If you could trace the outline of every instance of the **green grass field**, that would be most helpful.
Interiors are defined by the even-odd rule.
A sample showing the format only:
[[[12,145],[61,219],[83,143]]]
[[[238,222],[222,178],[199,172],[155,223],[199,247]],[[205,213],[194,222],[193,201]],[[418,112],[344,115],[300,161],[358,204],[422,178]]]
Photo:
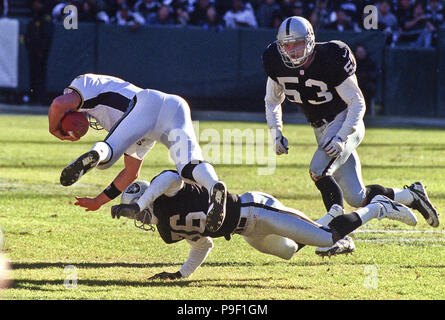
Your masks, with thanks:
[[[296,299],[445,299],[445,222],[437,228],[430,228],[420,215],[418,226],[411,227],[389,220],[374,220],[353,235],[357,249],[353,255],[322,259],[314,254],[314,248],[305,247],[288,262],[253,250],[240,236],[235,235],[229,242],[222,238],[214,239],[215,246],[205,262],[190,278],[176,281],[147,281],[148,277],[162,271],[176,272],[188,257],[189,245],[185,242],[169,245],[163,243],[158,234],[145,232],[134,227],[131,220],[111,220],[110,206],[119,203],[117,199],[95,212],[85,212],[73,204],[76,196],[95,196],[105,188],[123,167],[123,159],[106,171],[93,170],[72,187],[64,188],[58,183],[61,170],[79,155],[88,150],[95,141],[103,138],[106,133],[90,131],[80,142],[61,142],[47,132],[47,116],[22,116],[0,115],[0,224],[5,236],[4,250],[13,264],[14,287],[3,292],[4,299],[241,299],[291,300]],[[386,129],[368,128],[366,136],[358,151],[361,158],[363,177],[366,184],[378,183],[390,187],[400,187],[421,179],[427,186],[430,197],[440,212],[445,209],[445,131],[422,129]],[[287,205],[301,210],[314,219],[326,214],[321,198],[308,173],[309,163],[315,149],[315,140],[310,126],[285,125],[285,134],[290,140],[290,154],[278,157],[274,175],[258,175],[257,164],[248,163],[244,152],[242,164],[223,164],[214,160],[218,174],[227,184],[231,192],[242,193],[251,189],[270,193]],[[149,180],[160,171],[175,167],[168,160],[165,147],[158,144],[146,158],[140,179]],[[265,123],[199,122],[200,133],[205,129],[265,129]],[[68,281],[73,276],[77,277],[77,287]],[[220,143],[214,146],[222,148],[236,145]],[[205,140],[201,134],[203,148],[210,147]]]

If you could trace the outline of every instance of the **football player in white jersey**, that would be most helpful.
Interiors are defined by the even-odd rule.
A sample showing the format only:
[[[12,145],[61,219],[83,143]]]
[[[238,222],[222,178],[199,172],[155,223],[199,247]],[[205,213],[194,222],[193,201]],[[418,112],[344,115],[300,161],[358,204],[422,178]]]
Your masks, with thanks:
[[[123,216],[135,219],[135,225],[145,230],[154,230],[152,225],[156,225],[159,234],[164,242],[171,244],[185,239],[192,246],[187,260],[176,273],[162,272],[150,278],[173,279],[190,276],[205,260],[213,246],[212,238],[224,237],[229,241],[232,234],[240,234],[254,248],[265,254],[270,254],[288,260],[301,248],[305,245],[328,247],[339,241],[341,246],[349,247],[354,245],[351,238],[346,235],[373,219],[386,218],[399,221],[413,226],[417,223],[416,217],[409,208],[381,195],[375,196],[368,205],[349,214],[344,214],[342,206],[334,205],[325,216],[315,222],[299,211],[285,206],[272,196],[261,192],[247,192],[240,195],[227,193],[227,216],[221,228],[216,232],[210,232],[205,229],[205,221],[208,204],[208,194],[205,188],[184,183],[176,171],[164,171],[149,182],[138,181],[129,186],[122,195],[121,204],[111,207],[112,218]]]
[[[170,155],[175,162],[178,171],[183,179],[191,183],[197,183],[210,190],[209,200],[210,204],[207,219],[208,230],[217,231],[225,219],[226,186],[218,177],[212,165],[204,161],[201,150],[192,125],[189,105],[183,98],[155,90],[140,88],[124,80],[107,75],[85,74],[76,77],[64,91],[64,94],[54,99],[49,110],[49,131],[59,139],[75,141],[76,139],[65,135],[59,128],[60,121],[66,112],[70,110],[85,112],[97,121],[103,128],[109,132],[104,141],[97,142],[90,150],[68,165],[61,173],[60,181],[63,186],[70,186],[93,168],[106,169],[110,167],[123,155],[125,167],[105,190],[96,197],[76,197],[77,201],[75,205],[83,206],[88,211],[98,210],[102,205],[119,196],[124,189],[137,178],[144,158],[157,141],[165,145],[169,150]]]
[[[363,119],[365,113],[366,105],[355,74],[356,62],[352,52],[346,44],[340,41],[315,42],[315,36],[310,22],[303,18],[294,16],[284,20],[278,29],[277,40],[268,46],[263,55],[263,67],[268,78],[266,87],[265,106],[267,123],[274,141],[275,152],[279,155],[288,153],[288,142],[283,133],[282,110],[281,105],[285,99],[298,104],[314,131],[318,146],[310,164],[310,175],[321,195],[327,211],[334,203],[343,206],[343,195],[349,206],[358,207],[366,205],[377,195],[383,195],[419,211],[430,225],[436,228],[439,224],[438,213],[428,197],[424,185],[419,181],[403,188],[387,188],[380,185],[364,185],[362,178],[360,161],[356,149],[364,138],[365,130]]]

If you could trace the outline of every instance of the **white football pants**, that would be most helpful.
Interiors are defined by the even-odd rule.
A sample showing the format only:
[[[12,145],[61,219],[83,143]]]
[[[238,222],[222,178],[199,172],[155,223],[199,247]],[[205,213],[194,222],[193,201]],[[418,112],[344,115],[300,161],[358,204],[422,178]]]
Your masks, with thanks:
[[[310,172],[312,177],[319,177],[325,175],[329,175],[333,176],[335,180],[343,191],[343,195],[347,203],[354,207],[361,207],[366,198],[366,188],[362,180],[361,165],[356,149],[364,138],[365,130],[363,121],[362,120],[357,129],[348,139],[345,145],[345,149],[338,158],[334,158],[330,157],[323,148],[331,138],[335,136],[342,126],[346,118],[347,110],[342,111],[344,112],[339,113],[333,121],[319,128],[314,128],[314,132],[317,140],[318,147],[310,163]]]
[[[314,246],[328,247],[333,245],[333,234],[309,218],[299,211],[285,206],[272,196],[261,192],[248,192],[240,195],[241,205],[241,218],[247,218],[244,229],[236,232],[244,236],[244,239],[253,247],[263,253],[274,255],[284,259],[290,259],[296,251],[298,247],[296,243]]]
[[[165,145],[169,149],[170,155],[176,165],[177,170],[180,174],[185,165],[193,161],[203,160],[202,152],[195,134],[192,123],[189,105],[184,99],[178,96],[164,93],[156,90],[151,90],[147,89],[136,94],[136,101],[113,127],[107,136],[104,141],[109,145],[112,150],[112,155],[109,161],[98,166],[99,169],[106,169],[115,163],[124,153],[129,147],[143,138],[152,141],[157,141]]]

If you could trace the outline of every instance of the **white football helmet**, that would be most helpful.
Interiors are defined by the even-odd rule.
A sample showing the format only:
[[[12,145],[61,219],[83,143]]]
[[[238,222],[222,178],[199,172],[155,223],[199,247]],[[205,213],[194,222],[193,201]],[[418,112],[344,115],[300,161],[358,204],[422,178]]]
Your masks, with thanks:
[[[315,37],[313,28],[309,21],[302,17],[297,16],[293,16],[284,20],[278,28],[277,39],[276,41],[278,50],[285,65],[290,68],[297,68],[304,64],[313,52],[315,47]],[[304,45],[297,45],[303,41]]]
[[[136,202],[143,194],[148,187],[149,187],[150,183],[146,181],[135,181],[135,182],[129,185],[124,191],[121,196],[121,204],[130,204]]]

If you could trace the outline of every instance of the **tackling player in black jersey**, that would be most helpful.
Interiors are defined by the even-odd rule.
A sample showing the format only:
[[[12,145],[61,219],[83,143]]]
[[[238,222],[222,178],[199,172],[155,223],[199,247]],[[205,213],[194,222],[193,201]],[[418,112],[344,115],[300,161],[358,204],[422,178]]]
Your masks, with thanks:
[[[122,204],[112,207],[112,218],[123,216],[135,219],[135,223],[141,228],[148,230],[147,226],[156,225],[161,237],[168,245],[185,239],[192,247],[188,259],[176,273],[164,272],[157,274],[150,279],[174,279],[189,276],[203,263],[213,246],[212,238],[224,237],[229,241],[232,234],[240,234],[253,247],[261,252],[274,255],[284,259],[289,259],[304,245],[328,247],[338,241],[342,247],[349,248],[354,245],[350,238],[339,240],[371,219],[389,218],[413,225],[417,222],[415,215],[406,207],[383,196],[376,196],[369,205],[350,214],[343,214],[343,209],[337,205],[332,206],[328,214],[315,222],[299,211],[285,206],[272,196],[261,192],[247,192],[240,195],[227,193],[227,216],[221,228],[215,232],[210,232],[205,228],[206,214],[208,207],[208,194],[206,189],[197,185],[184,183],[176,171],[164,171],[153,179],[151,183],[140,181],[134,183],[125,190],[121,199]]]

